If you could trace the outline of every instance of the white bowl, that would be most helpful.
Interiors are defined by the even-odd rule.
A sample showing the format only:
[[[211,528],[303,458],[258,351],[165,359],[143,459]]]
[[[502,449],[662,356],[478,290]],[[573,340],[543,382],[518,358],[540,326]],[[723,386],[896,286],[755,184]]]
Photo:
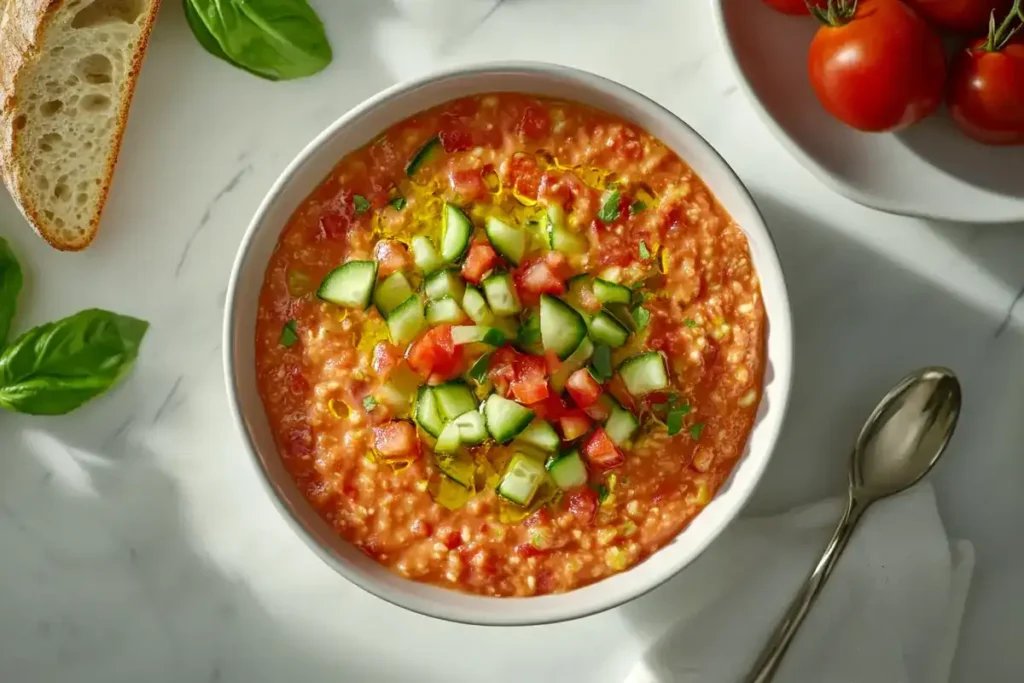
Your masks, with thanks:
[[[790,392],[792,361],[792,325],[786,289],[773,241],[750,195],[728,165],[701,137],[669,111],[632,90],[603,78],[570,68],[534,63],[504,63],[449,71],[386,90],[341,117],[307,146],[282,174],[260,206],[243,239],[230,280],[225,321],[225,370],[231,405],[248,448],[274,498],[297,532],[325,561],[347,579],[380,598],[422,614],[461,622],[491,625],[527,625],[571,619],[617,606],[659,585],[695,559],[742,509],[767,465],[781,427]],[[765,393],[747,449],[721,493],[673,542],[630,570],[568,593],[527,598],[494,598],[460,593],[404,579],[369,558],[334,532],[307,503],[280,460],[256,385],[254,345],[258,298],[268,261],[291,214],[345,154],[363,145],[385,129],[415,113],[458,97],[493,91],[516,91],[575,100],[629,119],[661,139],[691,165],[746,232],[761,284],[769,322]]]
[[[807,50],[819,24],[813,18],[788,16],[775,12],[759,0],[712,0],[715,19],[723,45],[738,75],[739,84],[770,129],[795,158],[831,188],[857,202],[887,212],[949,221],[973,223],[999,223],[1024,221],[1024,151],[1019,147],[994,147],[978,144],[961,134],[943,111],[897,134],[861,133],[835,120],[823,109],[812,89],[807,72]]]

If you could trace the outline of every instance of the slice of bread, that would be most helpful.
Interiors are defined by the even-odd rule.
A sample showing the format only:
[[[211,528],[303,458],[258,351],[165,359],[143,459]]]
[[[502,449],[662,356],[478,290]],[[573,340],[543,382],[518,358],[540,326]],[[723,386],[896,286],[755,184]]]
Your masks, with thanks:
[[[25,217],[39,234],[58,250],[81,250],[94,240],[107,195],[137,77],[160,0],[0,0],[0,173]]]

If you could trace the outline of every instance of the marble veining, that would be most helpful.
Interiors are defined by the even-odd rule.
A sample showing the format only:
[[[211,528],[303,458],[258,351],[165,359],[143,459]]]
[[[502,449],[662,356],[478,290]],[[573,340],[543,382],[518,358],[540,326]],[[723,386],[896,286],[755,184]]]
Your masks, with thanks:
[[[949,364],[964,379],[965,414],[948,454],[932,477],[948,531],[975,544],[979,560],[953,673],[957,683],[1017,680],[1024,667],[1019,615],[1024,612],[1024,552],[1018,524],[1024,517],[1023,339],[1024,227],[952,225],[886,215],[856,205],[826,190],[773,140],[738,90],[715,38],[709,4],[695,0],[449,0],[314,0],[334,44],[335,62],[316,78],[269,84],[210,58],[190,35],[179,3],[164,3],[144,66],[103,226],[93,248],[81,255],[56,254],[34,237],[5,193],[0,193],[0,228],[24,261],[28,280],[17,329],[98,305],[146,318],[153,324],[136,370],[119,390],[67,417],[38,419],[0,413],[0,681],[7,683],[146,683],[299,681],[396,682],[521,681],[524,656],[539,681],[621,682],[639,654],[674,622],[686,573],[628,606],[572,623],[525,629],[481,629],[432,621],[385,604],[340,579],[295,537],[264,494],[228,415],[220,356],[224,293],[238,243],[256,207],[282,169],[306,143],[343,112],[384,87],[437,68],[492,59],[540,59],[577,66],[620,81],[670,107],[709,140],[747,183],[775,236],[791,293],[796,329],[796,376],[789,422],[750,513],[777,511],[840,491],[849,444],[877,397],[911,366]]]

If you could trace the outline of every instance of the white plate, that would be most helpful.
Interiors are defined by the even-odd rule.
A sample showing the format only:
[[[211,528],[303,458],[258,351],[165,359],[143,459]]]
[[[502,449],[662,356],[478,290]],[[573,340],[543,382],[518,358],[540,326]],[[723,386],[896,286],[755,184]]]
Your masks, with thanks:
[[[897,134],[871,134],[858,132],[834,120],[819,104],[807,77],[807,50],[818,24],[814,19],[785,16],[770,9],[759,0],[712,0],[713,10],[723,44],[739,76],[740,84],[772,131],[802,164],[835,190],[859,203],[889,212],[957,222],[996,223],[1024,221],[1024,147],[988,147],[963,137],[943,112]]]

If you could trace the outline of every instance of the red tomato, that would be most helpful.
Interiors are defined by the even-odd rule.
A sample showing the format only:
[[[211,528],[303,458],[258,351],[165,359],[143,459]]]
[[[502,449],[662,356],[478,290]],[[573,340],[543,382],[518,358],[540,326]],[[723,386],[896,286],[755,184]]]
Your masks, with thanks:
[[[378,455],[386,459],[408,459],[418,457],[419,453],[419,441],[417,437],[415,427],[408,421],[392,421],[373,429],[374,437],[374,449]]]
[[[391,371],[402,361],[402,355],[398,347],[386,341],[381,341],[374,347],[372,359],[372,366],[374,371],[381,381],[386,380]]]
[[[450,325],[441,325],[426,332],[410,346],[406,354],[408,363],[413,370],[424,377],[435,377],[442,381],[460,373],[463,359],[462,347],[454,345],[452,338]]]
[[[450,170],[448,174],[449,183],[452,190],[463,202],[471,202],[487,195],[488,192],[483,177],[483,173],[481,169],[466,169],[462,170]]]
[[[594,378],[587,369],[580,369],[573,373],[569,378],[566,385],[568,392],[578,406],[585,409],[596,403],[601,393],[601,386]]]
[[[572,441],[584,435],[589,431],[591,424],[590,419],[581,412],[573,414],[566,414],[559,418],[559,424],[563,434],[563,438],[567,441]]]
[[[997,145],[1024,145],[1024,38],[1018,37],[996,51],[986,49],[986,45],[999,45],[982,39],[973,42],[955,56],[951,71],[947,101],[953,120],[966,135],[982,143]]]
[[[977,35],[985,30],[994,11],[998,19],[1004,17],[1013,0],[906,0],[920,15],[934,24],[943,28]]]
[[[550,117],[546,109],[541,105],[530,105],[525,110],[519,125],[519,132],[528,139],[539,140],[547,136],[550,129]]]
[[[612,441],[603,428],[598,427],[584,445],[582,450],[590,464],[600,469],[611,469],[622,465],[625,461],[625,457]]]
[[[461,270],[463,278],[472,283],[479,283],[498,264],[500,259],[495,251],[488,242],[480,240],[472,244]]]
[[[538,557],[548,554],[547,551],[539,549],[529,543],[524,543],[516,546],[514,549],[515,554],[523,558]]]
[[[564,399],[560,396],[549,393],[548,397],[542,401],[528,405],[527,407],[534,411],[539,418],[553,421],[558,420],[566,414],[572,412],[566,404]]]
[[[534,158],[525,154],[519,153],[512,156],[505,164],[505,173],[507,181],[519,195],[531,199],[536,199],[538,194],[542,174]]]
[[[515,274],[517,289],[520,293],[539,295],[545,293],[559,295],[565,293],[565,286],[563,281],[559,279],[545,261],[541,260],[533,263],[524,264]],[[536,298],[527,296],[525,300],[530,301]]]
[[[584,485],[570,493],[568,497],[568,507],[570,512],[579,520],[585,524],[592,524],[595,518],[599,502],[597,494],[594,490]]]
[[[410,268],[412,264],[408,249],[404,244],[395,240],[385,239],[380,241],[375,245],[373,253],[375,259],[378,263],[378,277],[384,278],[396,272]]]
[[[549,394],[546,365],[544,357],[519,354],[514,364],[515,378],[511,383],[511,392],[520,403],[529,404],[540,402],[547,398]]]
[[[809,11],[805,0],[763,0],[764,3],[775,10],[786,14],[795,15],[808,15]]]
[[[495,351],[491,358],[489,366],[489,376],[499,394],[507,398],[509,394],[511,383],[516,378],[514,365],[517,354],[511,347],[506,346]]]
[[[473,140],[470,131],[464,126],[456,122],[444,123],[439,133],[439,137],[444,150],[449,153],[468,150],[473,146]]]
[[[897,130],[913,124],[934,112],[941,102],[945,83],[946,67],[943,45],[937,33],[909,7],[898,0],[833,0],[835,11],[834,21],[819,28],[811,44],[808,60],[810,78],[815,91],[824,108],[841,121],[859,130],[877,132]]]

